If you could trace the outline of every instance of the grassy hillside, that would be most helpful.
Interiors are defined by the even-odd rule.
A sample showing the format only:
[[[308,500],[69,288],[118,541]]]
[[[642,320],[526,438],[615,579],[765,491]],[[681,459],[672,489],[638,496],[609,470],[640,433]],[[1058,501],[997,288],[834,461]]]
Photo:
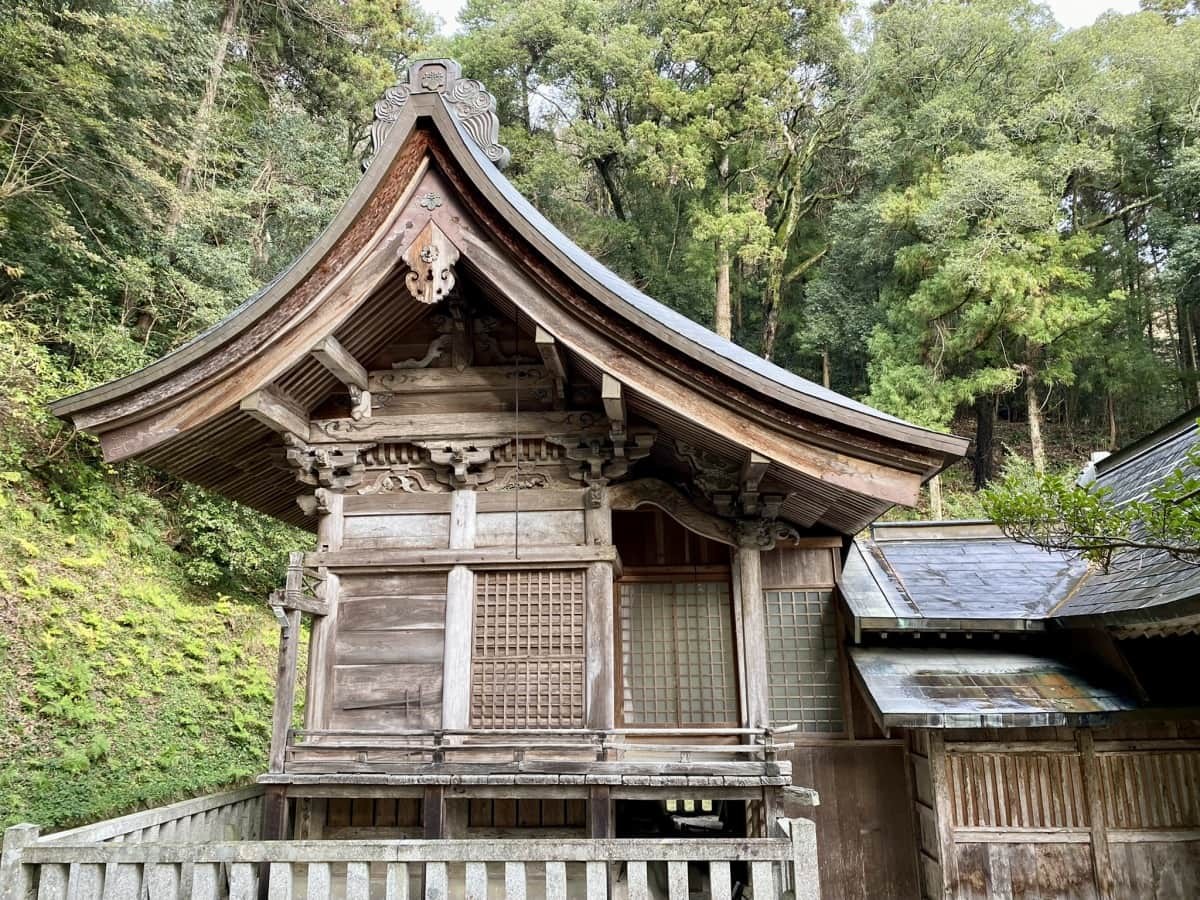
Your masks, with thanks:
[[[104,536],[79,530],[39,491],[9,472],[0,501],[0,762],[0,818],[5,825],[22,819],[48,826],[64,825],[246,779],[262,769],[269,730],[277,627],[264,605],[191,588],[166,545],[154,546],[153,521],[110,521]]]
[[[269,731],[278,629],[263,601],[266,586],[276,582],[284,546],[304,547],[304,537],[198,493],[181,500],[181,489],[131,467],[110,468],[97,461],[94,447],[45,415],[45,400],[71,390],[30,335],[0,324],[0,391],[7,399],[0,411],[0,825],[26,820],[54,828],[187,796],[250,778],[264,768]]]

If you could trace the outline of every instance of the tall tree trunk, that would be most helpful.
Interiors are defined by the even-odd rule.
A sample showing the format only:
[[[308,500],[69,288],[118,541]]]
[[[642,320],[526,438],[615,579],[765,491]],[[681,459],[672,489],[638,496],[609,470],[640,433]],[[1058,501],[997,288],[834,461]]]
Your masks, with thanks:
[[[731,257],[728,249],[721,240],[717,238],[715,242],[716,276],[715,309],[714,314],[714,329],[717,334],[727,339],[732,339],[732,325],[730,279]]]
[[[986,395],[975,398],[974,409],[976,421],[975,438],[974,483],[976,490],[984,489],[994,478],[994,426],[996,414],[996,398],[992,395]]]
[[[821,352],[822,364],[822,384],[828,390],[831,386],[831,362],[830,353],[828,348],[823,348]]]
[[[255,217],[255,227],[250,237],[251,248],[253,252],[256,273],[265,278],[268,270],[271,237],[268,224],[272,208],[271,193],[274,177],[273,159],[268,153],[258,177],[251,188],[251,196],[257,198],[252,206]]]
[[[1200,362],[1197,358],[1197,346],[1200,339],[1197,328],[1199,316],[1196,309],[1190,306],[1185,306],[1184,310],[1186,319],[1188,323],[1187,336],[1191,378],[1189,395],[1196,398],[1196,402],[1200,402]]]
[[[1042,430],[1043,420],[1040,400],[1036,386],[1036,371],[1033,366],[1026,366],[1026,395],[1029,433],[1031,444],[1031,453],[1035,470],[1039,474],[1045,473],[1046,461],[1046,454]]]
[[[601,159],[595,159],[594,164],[601,177],[614,214],[620,221],[627,221],[628,217],[621,198],[619,189],[611,170],[612,156]]]
[[[1118,448],[1118,440],[1119,436],[1114,395],[1111,391],[1107,394],[1106,403],[1109,437],[1109,450],[1115,452]]]
[[[178,192],[168,212],[167,231],[168,237],[172,235],[181,221],[183,212],[183,200],[190,192],[200,157],[209,133],[220,81],[223,75],[230,42],[239,17],[241,0],[227,0],[203,93],[194,119],[191,138],[177,180]]]
[[[732,339],[731,294],[730,285],[731,257],[730,249],[720,237],[715,240],[715,271],[716,281],[714,311],[714,331],[725,339]],[[729,158],[726,152],[718,164],[718,179],[721,211],[723,216],[728,216],[730,206],[728,181],[729,165]]]
[[[762,336],[762,354],[765,359],[772,360],[777,341],[780,315],[784,260],[780,258],[772,258],[768,264],[766,283],[763,298],[764,306]]]
[[[828,247],[823,248],[799,263],[789,271],[784,271],[787,247],[786,243],[776,247],[780,257],[771,261],[768,266],[766,287],[764,291],[763,356],[768,360],[772,359],[778,336],[783,288],[792,283],[820,261],[828,251]],[[787,241],[793,233],[798,220],[790,223]]]

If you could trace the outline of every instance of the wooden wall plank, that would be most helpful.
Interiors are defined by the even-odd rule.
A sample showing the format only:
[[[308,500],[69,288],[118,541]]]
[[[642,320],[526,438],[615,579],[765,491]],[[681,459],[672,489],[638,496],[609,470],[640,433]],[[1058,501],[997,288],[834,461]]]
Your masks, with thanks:
[[[900,742],[831,742],[798,747],[779,756],[791,762],[793,783],[815,788],[820,794],[822,804],[815,808],[801,807],[786,799],[782,803],[781,815],[811,818],[816,825],[822,897],[846,900],[908,900],[919,895],[916,838],[911,810],[912,803],[905,768],[905,748]]]

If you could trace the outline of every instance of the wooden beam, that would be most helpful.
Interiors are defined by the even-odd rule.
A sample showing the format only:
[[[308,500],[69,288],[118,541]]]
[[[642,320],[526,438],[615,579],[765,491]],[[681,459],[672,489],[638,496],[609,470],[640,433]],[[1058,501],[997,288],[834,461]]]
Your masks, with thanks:
[[[523,391],[540,389],[552,383],[553,374],[544,366],[534,364],[518,366],[473,366],[460,372],[452,367],[442,368],[373,370],[368,373],[370,390],[381,393],[408,394],[447,394],[493,392],[511,397],[515,379]]]
[[[565,362],[555,338],[538,325],[535,334],[535,344],[546,368],[557,378],[565,382],[567,378],[567,374]]]
[[[275,591],[270,594],[269,605],[291,611],[296,610],[316,616],[326,616],[329,612],[329,606],[324,600],[306,595],[302,592],[280,591]]]
[[[607,417],[615,424],[619,424],[623,429],[626,419],[626,411],[621,382],[607,374],[603,374],[602,379],[601,398]]]
[[[345,348],[341,343],[331,336],[326,336],[314,345],[310,352],[331,374],[344,384],[348,386],[352,385],[361,390],[368,390],[368,371]]]
[[[465,412],[461,413],[434,413],[419,415],[379,415],[359,421],[351,419],[331,419],[314,421],[307,432],[309,444],[400,440],[411,442],[438,440],[471,439],[477,441],[485,437],[504,437],[512,435],[514,426],[512,414],[503,412],[488,413]],[[520,429],[523,439],[562,434],[582,434],[590,431],[602,435],[607,433],[607,427],[597,423],[595,414],[587,412],[550,411],[521,413]]]
[[[240,402],[240,409],[276,432],[282,434],[291,434],[303,440],[307,440],[310,430],[307,413],[290,397],[272,386],[267,386],[249,395]]]
[[[314,567],[325,566],[336,571],[359,569],[376,570],[422,568],[437,570],[463,565],[478,569],[495,568],[512,568],[514,564],[511,545],[468,549],[396,549],[346,550],[305,554],[305,564]],[[593,562],[609,562],[617,565],[619,558],[614,546],[557,546],[522,547],[521,564],[561,567],[583,567]]]

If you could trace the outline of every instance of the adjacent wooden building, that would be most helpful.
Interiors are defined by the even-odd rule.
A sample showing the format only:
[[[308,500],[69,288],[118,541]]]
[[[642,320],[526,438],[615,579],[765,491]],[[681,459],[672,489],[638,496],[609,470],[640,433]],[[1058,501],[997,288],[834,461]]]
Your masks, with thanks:
[[[186,853],[161,837],[169,815],[56,838],[13,832],[3,870],[17,892],[77,883],[167,885],[161,895],[248,896],[261,885],[286,896],[300,867],[310,896],[405,896],[409,862],[421,862],[425,896],[477,896],[503,860],[507,896],[526,896],[526,862],[537,862],[545,896],[605,896],[612,882],[632,896],[817,896],[836,897],[1192,896],[1196,883],[1198,758],[1191,720],[1166,722],[1154,697],[1129,693],[1131,667],[1103,604],[1066,617],[1089,574],[1068,560],[1043,558],[972,525],[886,529],[852,540],[892,506],[914,504],[922,484],[966,452],[965,440],[909,425],[777,368],[649,299],[581,251],[534,210],[499,172],[506,160],[490,95],[447,60],[419,61],[376,107],[373,159],[342,212],[298,260],[219,325],[146,369],[58,403],[54,411],[99,437],[107,460],[136,459],[315,532],[315,547],[293,555],[286,586],[269,599],[282,625],[271,765],[256,795],[204,806],[221,826]],[[1128,893],[1142,866],[1180,874],[1151,893]],[[298,659],[308,621],[307,665]]]

